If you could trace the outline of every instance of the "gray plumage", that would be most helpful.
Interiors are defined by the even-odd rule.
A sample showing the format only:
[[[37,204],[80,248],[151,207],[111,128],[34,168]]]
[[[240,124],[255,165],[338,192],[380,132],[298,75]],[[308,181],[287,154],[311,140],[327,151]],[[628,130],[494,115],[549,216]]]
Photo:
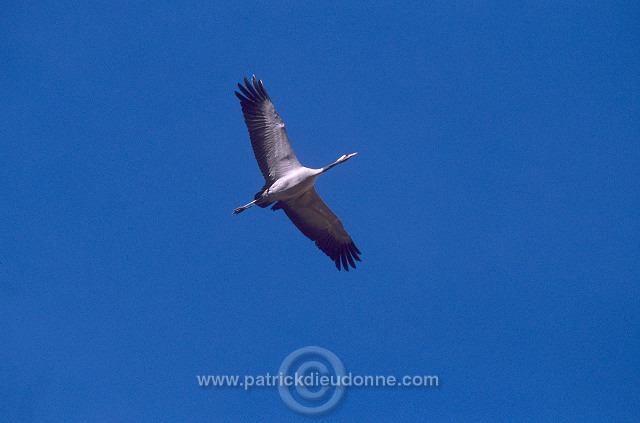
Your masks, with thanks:
[[[353,153],[341,156],[337,161],[320,169],[312,169],[301,166],[290,144],[285,127],[264,87],[262,81],[253,76],[251,83],[244,77],[245,86],[238,84],[240,92],[234,92],[240,101],[255,157],[266,183],[250,203],[234,210],[232,214],[237,214],[255,205],[263,208],[273,205],[272,210],[282,209],[299,230],[310,239],[328,256],[333,260],[338,270],[356,268],[355,261],[360,261],[360,252],[338,218],[321,199],[314,188],[315,181],[318,176],[336,165],[347,161],[357,153]]]

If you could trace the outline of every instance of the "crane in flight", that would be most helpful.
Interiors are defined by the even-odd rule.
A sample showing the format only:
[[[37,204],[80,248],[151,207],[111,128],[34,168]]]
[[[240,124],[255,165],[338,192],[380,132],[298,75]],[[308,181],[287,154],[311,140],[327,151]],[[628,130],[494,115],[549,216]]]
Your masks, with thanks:
[[[234,92],[240,101],[255,157],[265,180],[265,185],[254,197],[253,201],[232,211],[234,215],[256,205],[264,209],[273,204],[272,210],[282,209],[294,225],[334,262],[338,270],[356,268],[355,261],[360,261],[360,252],[338,218],[321,199],[315,189],[314,184],[318,176],[339,164],[345,162],[358,153],[353,153],[341,156],[336,162],[319,169],[306,168],[300,164],[290,144],[285,127],[262,83],[253,75],[251,83],[244,77],[245,86],[238,84],[240,92]]]

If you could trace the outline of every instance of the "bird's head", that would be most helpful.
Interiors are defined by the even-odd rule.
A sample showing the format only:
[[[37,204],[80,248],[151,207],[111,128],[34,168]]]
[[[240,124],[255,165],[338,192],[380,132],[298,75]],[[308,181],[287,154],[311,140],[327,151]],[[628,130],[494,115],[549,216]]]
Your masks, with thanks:
[[[341,162],[343,162],[349,160],[349,159],[359,153],[356,152],[345,155],[343,155],[336,161]]]

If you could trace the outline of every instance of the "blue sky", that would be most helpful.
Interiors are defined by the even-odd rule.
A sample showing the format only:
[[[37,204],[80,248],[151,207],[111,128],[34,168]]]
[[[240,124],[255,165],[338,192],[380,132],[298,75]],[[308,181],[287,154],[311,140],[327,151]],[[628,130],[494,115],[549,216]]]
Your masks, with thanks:
[[[583,421],[638,421],[640,417],[640,265],[640,62],[639,5],[633,2],[361,2],[182,2],[36,2],[4,3],[0,21],[0,298],[0,421]],[[344,223],[363,255],[356,271],[341,272],[279,212],[257,209],[232,217],[231,210],[249,201],[263,183],[233,89],[241,79],[254,73],[262,79],[288,129],[296,153],[304,166],[321,167],[354,150],[360,155],[319,178],[315,188]],[[307,345],[329,349],[355,374],[440,376],[439,388],[352,388],[332,412],[311,418],[292,412],[274,389],[200,388],[196,374],[275,374],[288,354]]]

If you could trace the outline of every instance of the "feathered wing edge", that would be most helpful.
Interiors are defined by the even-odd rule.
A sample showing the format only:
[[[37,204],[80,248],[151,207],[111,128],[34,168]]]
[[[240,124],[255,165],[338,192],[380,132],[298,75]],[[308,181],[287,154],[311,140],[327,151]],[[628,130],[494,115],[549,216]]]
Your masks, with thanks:
[[[242,94],[235,92],[236,96],[240,99],[241,103],[248,101],[254,103],[259,103],[267,100],[271,100],[265,89],[262,81],[258,79],[253,74],[251,84],[248,79],[244,76],[244,82],[247,88],[238,82],[238,86]]]
[[[265,103],[269,102],[275,114],[271,100],[266,91],[261,81],[252,76],[253,86],[245,76],[244,81],[246,87],[239,83],[238,86],[240,92],[236,91],[234,93],[240,101],[245,123],[249,132],[253,152],[262,174],[267,184],[275,182],[272,174],[271,176],[269,165],[268,154],[264,145],[267,141],[271,131],[270,124],[275,116],[268,116],[268,112],[265,107]]]
[[[333,260],[338,270],[344,269],[349,272],[349,267],[356,268],[355,261],[361,261],[359,256],[361,252],[355,245],[353,241],[344,228],[340,220],[321,199],[313,188],[295,199],[277,202],[272,208],[274,210],[283,209],[288,217],[301,232],[315,243],[317,247]]]
[[[276,111],[272,101],[267,93],[261,80],[257,79],[254,74],[250,83],[246,76],[244,80],[245,86],[238,84],[239,91],[234,92],[240,101],[244,118],[250,137],[254,155],[267,185],[271,184],[284,174],[301,166],[290,144],[284,123]]]

